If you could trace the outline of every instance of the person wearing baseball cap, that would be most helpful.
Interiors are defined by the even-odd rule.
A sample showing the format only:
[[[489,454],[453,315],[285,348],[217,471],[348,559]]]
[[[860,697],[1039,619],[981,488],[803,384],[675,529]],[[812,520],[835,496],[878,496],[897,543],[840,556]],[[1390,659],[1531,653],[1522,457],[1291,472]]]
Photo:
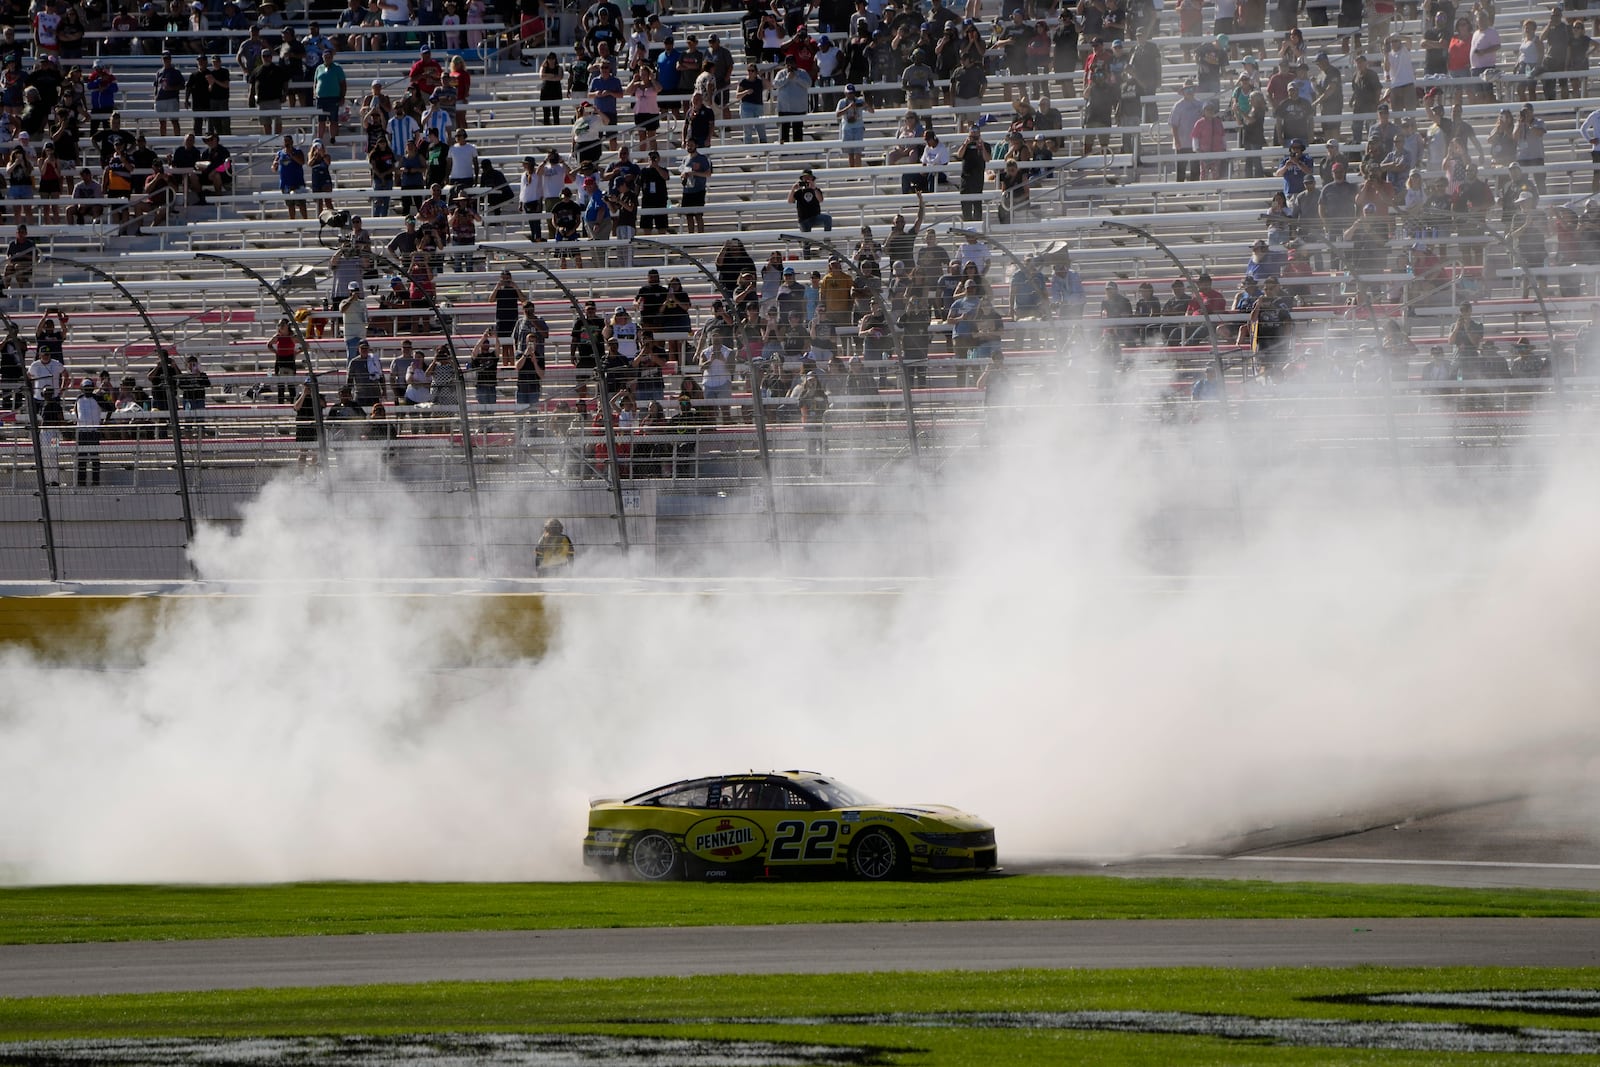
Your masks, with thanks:
[[[863,160],[863,144],[865,137],[864,111],[873,110],[859,95],[855,83],[848,83],[836,106],[835,112],[840,132],[840,140],[844,143],[849,167],[861,167]]]
[[[99,486],[101,479],[101,461],[98,447],[101,441],[101,429],[106,409],[102,407],[94,378],[84,378],[80,383],[80,393],[75,402],[76,425],[74,431],[76,462],[76,483],[78,487]]]
[[[181,97],[186,85],[185,76],[173,66],[173,57],[171,51],[162,51],[161,66],[153,77],[154,99],[154,109],[157,113],[160,135],[166,136],[170,124],[172,137],[180,135],[180,122],[177,117],[180,107]]]
[[[347,284],[347,296],[340,306],[347,351],[347,362],[358,358],[360,344],[366,339],[368,332],[369,313],[361,283],[357,280]]]
[[[411,84],[422,97],[429,97],[440,86],[443,76],[443,68],[432,56],[430,47],[425,44],[419,49],[418,59],[411,65],[407,76]]]
[[[1198,181],[1200,174],[1198,161],[1186,161],[1181,157],[1194,154],[1194,127],[1203,115],[1203,104],[1196,99],[1196,84],[1187,80],[1181,87],[1179,100],[1175,102],[1169,113],[1169,127],[1175,152],[1179,157],[1177,168],[1177,181]]]

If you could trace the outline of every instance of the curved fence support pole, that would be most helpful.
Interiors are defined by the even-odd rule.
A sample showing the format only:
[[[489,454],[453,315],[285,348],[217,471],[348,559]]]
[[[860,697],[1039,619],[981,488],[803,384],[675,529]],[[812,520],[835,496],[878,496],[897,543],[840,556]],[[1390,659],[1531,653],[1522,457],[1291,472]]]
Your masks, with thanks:
[[[1222,433],[1226,448],[1233,454],[1233,444],[1224,365],[1217,341],[1216,329],[1206,302],[1202,298],[1201,308],[1209,339],[1211,362],[1217,373],[1217,403],[1222,414]],[[1187,282],[1199,289],[1195,277],[1189,268],[1166,243],[1144,228],[1119,221],[1103,220],[1100,226],[1118,229],[1135,234],[1150,242],[1170,260]],[[1243,502],[1238,479],[1237,456],[1235,452],[1230,463],[1230,487],[1236,521],[1241,531],[1244,527]]]
[[[24,393],[32,451],[35,459],[36,490],[40,503],[40,518],[43,528],[44,543],[41,547],[45,553],[51,582],[59,581],[59,560],[54,538],[53,518],[50,510],[49,481],[44,468],[43,451],[39,421],[38,405],[34,396],[32,380],[25,375],[18,385],[18,390]],[[7,327],[16,327],[15,322],[4,311],[0,311],[0,321]],[[16,400],[13,396],[12,404],[15,411]]]
[[[590,329],[585,329],[594,352],[603,431],[608,454],[607,472],[611,490],[620,546],[626,558],[632,554],[626,521],[618,460],[614,415],[611,406],[612,399],[605,364],[605,355],[600,337]],[[585,321],[581,302],[573,291],[546,265],[519,251],[503,246],[482,244],[480,248],[512,257],[540,273],[560,290],[569,301],[579,322]]]
[[[171,356],[145,306],[118,278],[97,266],[71,258],[53,254],[40,257],[42,261],[53,261],[90,273],[112,285],[136,310],[152,340],[161,366],[168,403],[168,428],[173,445],[178,485],[187,544],[194,540],[195,527],[186,466],[184,458],[178,408],[177,369]]]
[[[195,258],[213,260],[235,268],[254,280],[273,297],[296,335],[305,358],[313,390],[320,398],[321,388],[308,340],[295,315],[294,310],[280,290],[253,268],[234,258],[208,252],[195,252]],[[328,452],[327,437],[322,406],[320,402],[314,405],[314,414],[318,444],[319,462],[324,470],[328,470]]]
[[[661,241],[636,235],[632,240],[635,243],[660,249],[668,253],[676,255],[688,262],[709,280],[713,287],[714,292],[721,294],[723,292],[720,279],[716,272],[700,258],[677,246]]]
[[[772,471],[764,399],[761,386],[761,379],[764,375],[765,361],[758,361],[761,366],[752,365],[752,410],[759,454],[765,487],[765,510],[767,514],[769,529],[769,537],[780,571],[783,567],[783,555],[775,502],[775,484]]]
[[[1103,220],[1100,226],[1119,229],[1138,235],[1151,243],[1173,263],[1188,283],[1198,288],[1194,275],[1187,266],[1166,243],[1144,228],[1117,221]],[[1212,362],[1218,374],[1218,399],[1226,410],[1227,393],[1224,373],[1225,369],[1216,338],[1216,331],[1206,302],[1201,300],[1202,314],[1207,328]]]
[[[1006,259],[1012,263],[1019,273],[1029,278],[1029,282],[1033,285],[1032,276],[1039,273],[1005,244],[994,238],[990,233],[981,234],[981,238],[988,245],[999,251]],[[948,233],[964,235],[974,231],[970,226],[950,223]],[[1061,336],[1060,329],[1053,314],[1050,320],[1052,333],[1058,341]],[[1039,283],[1040,298],[1048,302],[1047,284]],[[1061,254],[1069,268],[1071,264],[1070,251],[1063,250]],[[1017,283],[1013,280],[1013,295]],[[1169,257],[1171,250],[1166,250]]]
[[[1554,390],[1559,401],[1565,397],[1565,374],[1555,353],[1556,337],[1551,313],[1545,298],[1543,277],[1536,275],[1516,242],[1521,233],[1531,222],[1531,218],[1520,226],[1501,235],[1484,223],[1485,231],[1502,241],[1511,257],[1522,270],[1525,284],[1530,285],[1539,307],[1546,329],[1548,341],[1552,349],[1550,361]]]
[[[50,509],[49,484],[44,461],[39,405],[34,393],[32,380],[25,378],[20,386],[26,394],[26,400],[32,449],[35,461],[37,495],[40,502],[40,519],[43,525],[44,543],[50,581],[55,582],[60,580],[58,555],[54,537],[53,521]]]
[[[916,421],[911,380],[912,369],[902,359],[899,364],[899,379],[903,405],[905,413],[908,445],[915,469],[920,473],[922,468],[918,427]]]
[[[480,572],[488,572],[488,547],[478,484],[469,412],[466,372],[458,357],[449,321],[442,311],[434,294],[430,292],[427,296],[427,301],[445,339],[447,354],[454,368],[458,384],[459,402],[458,413],[463,445],[471,508],[478,551]],[[409,272],[399,261],[383,252],[373,249],[373,258],[387,263],[404,277]]]
[[[1396,474],[1397,486],[1404,493],[1404,469],[1400,457],[1397,419],[1395,415],[1391,355],[1378,322],[1378,318],[1369,290],[1358,282],[1357,291],[1369,316],[1377,352],[1380,357],[1380,381],[1382,389],[1384,422],[1390,443],[1391,463]]]

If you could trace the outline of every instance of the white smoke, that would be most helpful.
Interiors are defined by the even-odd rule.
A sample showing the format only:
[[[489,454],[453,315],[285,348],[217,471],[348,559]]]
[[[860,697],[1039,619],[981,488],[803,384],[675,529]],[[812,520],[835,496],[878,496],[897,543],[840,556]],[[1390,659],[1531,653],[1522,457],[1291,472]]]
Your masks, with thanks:
[[[13,649],[0,665],[0,877],[26,882],[352,878],[476,879],[576,877],[587,799],[715,771],[799,767],[827,771],[887,801],[956,803],[994,820],[1006,855],[1125,855],[1310,816],[1474,797],[1595,776],[1600,568],[1593,443],[1574,433],[1548,453],[1503,453],[1524,465],[1398,479],[1381,457],[1253,452],[1258,440],[1218,422],[1154,427],[1134,405],[1046,408],[928,481],[924,514],[894,527],[858,516],[810,546],[790,546],[790,573],[852,574],[851,542],[908,546],[937,562],[935,580],[803,591],[659,595],[610,587],[552,599],[556,637],[543,660],[508,662],[472,595],[395,600],[383,586],[397,574],[434,571],[411,547],[422,512],[396,490],[336,510],[313,483],[282,482],[261,495],[237,532],[207,531],[193,553],[203,578],[249,585],[250,597],[206,600],[169,613],[156,634],[123,634],[137,666],[100,670],[44,665]]]

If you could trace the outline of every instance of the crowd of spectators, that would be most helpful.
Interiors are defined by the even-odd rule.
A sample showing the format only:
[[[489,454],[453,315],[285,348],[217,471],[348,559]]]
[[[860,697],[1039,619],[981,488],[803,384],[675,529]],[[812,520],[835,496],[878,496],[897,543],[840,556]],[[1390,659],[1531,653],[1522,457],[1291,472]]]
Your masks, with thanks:
[[[728,33],[681,32],[653,5],[597,0],[557,22],[541,1],[353,0],[304,24],[265,1],[253,9],[207,0],[114,11],[107,41],[84,42],[105,20],[79,3],[33,0],[28,44],[8,26],[0,37],[0,132],[15,239],[6,247],[6,285],[28,287],[37,250],[26,227],[112,223],[131,233],[233,189],[234,109],[254,110],[262,133],[283,139],[268,166],[291,219],[342,216],[327,301],[346,342],[346,388],[327,417],[407,406],[491,402],[511,391],[522,409],[540,401],[551,329],[508,275],[493,289],[494,323],[464,357],[414,351],[407,334],[430,332],[441,271],[481,272],[479,235],[488,214],[521,215],[529,240],[554,269],[632,268],[636,235],[707,232],[718,147],[824,138],[837,142],[848,169],[878,162],[866,133],[894,125],[882,162],[901,166],[899,210],[886,230],[838,238],[826,171],[801,154],[787,200],[827,266],[801,274],[778,246],[748,249],[733,236],[717,252],[715,298],[696,305],[679,280],[652,271],[631,300],[577,317],[567,354],[585,382],[604,374],[621,419],[646,419],[666,403],[667,368],[688,369],[679,415],[706,399],[705,419],[729,418],[735,391],[808,398],[883,388],[891,359],[924,384],[930,352],[956,356],[955,384],[976,384],[981,368],[1000,364],[1008,319],[1103,318],[1092,336],[1114,365],[1140,347],[1245,349],[1247,369],[1271,381],[1294,368],[1298,312],[1307,307],[1414,309],[1486,288],[1485,248],[1502,248],[1523,271],[1600,262],[1600,209],[1551,200],[1545,143],[1552,106],[1587,98],[1592,39],[1585,16],[1556,6],[1501,41],[1493,1],[1426,0],[1401,11],[1376,2],[1140,0],[1005,0],[997,13],[975,0],[749,1]],[[1179,183],[1275,178],[1236,269],[1213,249],[1213,276],[1106,284],[1096,304],[1065,253],[1000,263],[979,231],[943,237],[925,222],[928,193],[959,191],[961,222],[1012,227],[1024,241],[1055,163],[1100,153],[1136,184],[1160,152],[1133,153],[1136,138],[1165,127]],[[467,50],[498,46],[537,74],[533,153],[496,162],[477,146]],[[334,198],[341,177],[371,191],[369,216],[406,215],[402,229],[380,249]],[[305,419],[318,402],[288,388],[304,358],[283,329],[270,342],[279,398]],[[363,89],[351,84],[340,56],[406,53]],[[1600,192],[1600,109],[1578,121]],[[120,54],[157,56],[160,65],[128,85],[114,68]],[[128,129],[119,109],[149,106],[154,130]],[[1341,29],[1313,54],[1300,23]],[[1456,341],[1456,362],[1481,369],[1482,347]],[[383,357],[369,339],[399,339],[403,355]],[[1567,273],[1551,291],[1575,296],[1580,281]],[[496,20],[511,28],[501,39],[473,27]],[[1176,32],[1183,43],[1164,50],[1155,37]],[[1170,79],[1165,68],[1181,62],[1195,73]],[[364,172],[335,167],[354,156]]]

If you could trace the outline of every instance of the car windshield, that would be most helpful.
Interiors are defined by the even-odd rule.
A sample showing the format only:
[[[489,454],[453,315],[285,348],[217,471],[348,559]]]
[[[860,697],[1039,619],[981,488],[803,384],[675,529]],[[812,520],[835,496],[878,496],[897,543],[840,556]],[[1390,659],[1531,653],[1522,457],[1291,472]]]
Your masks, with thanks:
[[[806,783],[807,787],[819,797],[827,809],[838,809],[877,806],[877,802],[866,794],[835,780],[815,779]]]

